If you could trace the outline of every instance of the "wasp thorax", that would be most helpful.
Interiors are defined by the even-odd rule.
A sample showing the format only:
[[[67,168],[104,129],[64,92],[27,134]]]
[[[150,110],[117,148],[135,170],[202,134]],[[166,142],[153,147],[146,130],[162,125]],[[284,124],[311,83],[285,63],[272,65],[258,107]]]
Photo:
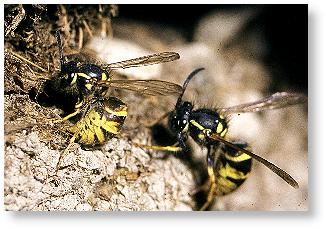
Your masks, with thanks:
[[[104,72],[100,67],[94,64],[85,64],[81,66],[80,65],[79,71],[80,73],[84,73],[89,78],[94,78],[98,80],[100,80],[102,77],[102,75]]]

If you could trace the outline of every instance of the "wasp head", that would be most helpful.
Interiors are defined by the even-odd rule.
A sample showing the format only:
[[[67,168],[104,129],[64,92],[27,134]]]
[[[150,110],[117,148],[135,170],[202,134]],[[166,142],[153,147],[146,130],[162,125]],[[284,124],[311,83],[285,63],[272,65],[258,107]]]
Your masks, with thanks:
[[[176,104],[175,109],[171,114],[169,118],[169,126],[172,132],[176,134],[179,144],[185,152],[186,151],[188,150],[186,146],[185,141],[187,139],[188,133],[189,122],[193,107],[191,103],[186,101],[182,101],[182,98],[188,84],[193,77],[194,76],[199,72],[205,69],[203,68],[199,68],[190,73],[190,74],[185,81],[183,85],[183,89],[178,99]]]
[[[186,134],[188,131],[189,120],[192,110],[193,107],[191,103],[189,102],[181,102],[176,108],[174,112],[170,115],[169,121],[169,125],[172,131],[177,134]]]

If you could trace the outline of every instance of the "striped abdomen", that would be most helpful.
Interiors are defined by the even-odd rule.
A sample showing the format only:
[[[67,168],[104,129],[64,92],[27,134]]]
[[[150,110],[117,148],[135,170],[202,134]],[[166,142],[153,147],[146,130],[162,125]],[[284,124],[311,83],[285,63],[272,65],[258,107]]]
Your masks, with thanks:
[[[216,192],[217,195],[224,195],[230,193],[235,190],[247,179],[250,174],[252,165],[252,158],[246,154],[237,151],[226,146],[222,146],[222,153],[219,155],[215,170],[216,182],[217,189]],[[242,148],[247,149],[249,144],[241,142],[233,143]]]
[[[73,126],[69,128],[69,131],[74,134],[71,141],[75,141],[85,146],[91,146],[100,145],[104,143],[118,133],[122,127],[122,126],[127,115],[127,106],[120,100],[114,97],[110,97],[107,99],[100,99],[95,102],[91,105],[89,109],[84,116]]]

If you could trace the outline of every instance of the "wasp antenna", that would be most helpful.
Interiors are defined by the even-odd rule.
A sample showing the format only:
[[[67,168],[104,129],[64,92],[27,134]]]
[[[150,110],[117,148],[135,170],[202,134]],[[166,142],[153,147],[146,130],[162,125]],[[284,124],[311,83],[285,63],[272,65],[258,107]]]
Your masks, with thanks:
[[[192,72],[191,72],[185,81],[183,85],[182,91],[177,101],[176,107],[177,106],[181,103],[183,95],[185,91],[190,80],[199,72],[205,69],[206,68],[200,68],[196,69]]]
[[[59,47],[60,59],[61,66],[65,65],[64,64],[63,47],[61,37],[60,31],[58,30],[56,30],[56,36],[57,42]]]

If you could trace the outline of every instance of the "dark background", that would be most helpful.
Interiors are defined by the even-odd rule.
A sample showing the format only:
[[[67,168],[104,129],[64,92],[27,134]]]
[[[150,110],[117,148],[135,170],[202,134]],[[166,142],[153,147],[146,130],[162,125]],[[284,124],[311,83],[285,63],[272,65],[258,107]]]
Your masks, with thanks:
[[[264,33],[271,51],[263,60],[275,78],[275,82],[288,85],[301,92],[308,93],[308,5],[123,5],[119,5],[119,18],[126,18],[146,22],[152,22],[173,27],[179,31],[186,37],[188,41],[191,41],[194,30],[199,20],[204,16],[213,11],[220,10],[234,10],[246,8],[255,8],[259,12],[251,24],[257,27]]]

